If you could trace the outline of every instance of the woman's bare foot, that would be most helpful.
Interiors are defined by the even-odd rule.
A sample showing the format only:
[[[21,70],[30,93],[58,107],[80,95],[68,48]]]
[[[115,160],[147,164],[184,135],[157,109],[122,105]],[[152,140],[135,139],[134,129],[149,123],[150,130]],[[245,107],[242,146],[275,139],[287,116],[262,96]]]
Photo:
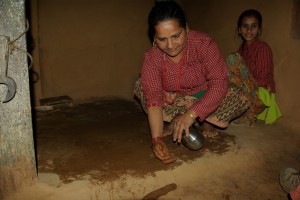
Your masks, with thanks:
[[[248,120],[247,116],[245,114],[243,115],[238,118],[234,120],[233,119],[233,123],[238,124],[246,123]]]
[[[214,126],[206,122],[203,122],[203,131],[202,133],[204,137],[209,138],[216,138],[219,134],[219,133],[214,127]]]
[[[173,133],[173,129],[174,123],[172,120],[168,125],[167,123],[163,131],[163,135],[162,136],[164,137],[170,135],[174,134]]]
[[[254,127],[255,121],[256,120],[250,120],[245,113],[244,115],[243,115],[236,119],[232,121],[234,124],[238,124],[239,125],[243,124],[250,127]]]

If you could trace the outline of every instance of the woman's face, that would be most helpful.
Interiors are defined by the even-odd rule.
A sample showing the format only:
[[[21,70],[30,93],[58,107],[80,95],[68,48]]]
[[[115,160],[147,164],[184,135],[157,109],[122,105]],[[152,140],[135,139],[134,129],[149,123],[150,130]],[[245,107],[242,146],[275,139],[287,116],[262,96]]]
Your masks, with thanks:
[[[160,22],[158,25],[155,26],[155,34],[154,39],[158,47],[159,48],[170,57],[174,57],[181,56],[184,48],[186,44],[187,38],[188,30],[184,28],[179,25],[178,21],[174,20],[168,20]]]
[[[245,40],[247,44],[250,44],[258,35],[260,30],[260,26],[258,21],[255,17],[251,16],[247,17],[246,17],[242,20],[242,24],[239,28],[239,33],[244,40]]]

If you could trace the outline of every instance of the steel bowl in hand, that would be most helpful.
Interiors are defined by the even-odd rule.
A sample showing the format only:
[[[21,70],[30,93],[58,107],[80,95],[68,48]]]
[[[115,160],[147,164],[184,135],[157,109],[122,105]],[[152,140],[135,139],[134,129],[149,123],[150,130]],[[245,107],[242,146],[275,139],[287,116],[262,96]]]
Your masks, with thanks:
[[[194,127],[190,127],[189,131],[190,131],[189,137],[186,137],[186,134],[184,130],[182,134],[182,139],[181,141],[184,146],[191,150],[196,151],[202,148],[204,143],[204,138],[202,134],[198,133],[198,132]]]

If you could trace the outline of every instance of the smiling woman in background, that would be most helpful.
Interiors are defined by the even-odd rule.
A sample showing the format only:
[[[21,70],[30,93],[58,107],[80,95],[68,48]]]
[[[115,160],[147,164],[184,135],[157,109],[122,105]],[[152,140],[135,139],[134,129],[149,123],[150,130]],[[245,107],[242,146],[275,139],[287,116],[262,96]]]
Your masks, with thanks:
[[[250,72],[253,76],[257,84],[259,97],[263,102],[266,106],[266,108],[262,113],[260,109],[254,108],[250,109],[246,112],[244,116],[239,119],[238,122],[242,122],[246,120],[250,120],[254,121],[257,119],[264,120],[266,124],[272,124],[282,115],[275,99],[275,89],[274,72],[273,57],[272,50],[266,42],[260,41],[259,37],[262,31],[262,17],[259,11],[252,9],[250,9],[243,12],[239,17],[237,25],[239,35],[243,41],[237,52],[243,57]]]

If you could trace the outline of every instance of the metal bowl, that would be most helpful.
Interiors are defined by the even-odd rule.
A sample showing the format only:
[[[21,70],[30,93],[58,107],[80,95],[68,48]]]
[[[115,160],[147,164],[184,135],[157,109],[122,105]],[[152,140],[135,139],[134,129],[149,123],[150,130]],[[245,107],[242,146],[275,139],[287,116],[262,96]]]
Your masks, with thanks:
[[[199,150],[203,147],[204,143],[204,138],[202,134],[198,133],[197,129],[193,128],[195,127],[190,127],[189,131],[190,131],[189,137],[186,137],[186,134],[184,130],[182,134],[182,139],[181,141],[184,146],[191,150],[195,151]]]

